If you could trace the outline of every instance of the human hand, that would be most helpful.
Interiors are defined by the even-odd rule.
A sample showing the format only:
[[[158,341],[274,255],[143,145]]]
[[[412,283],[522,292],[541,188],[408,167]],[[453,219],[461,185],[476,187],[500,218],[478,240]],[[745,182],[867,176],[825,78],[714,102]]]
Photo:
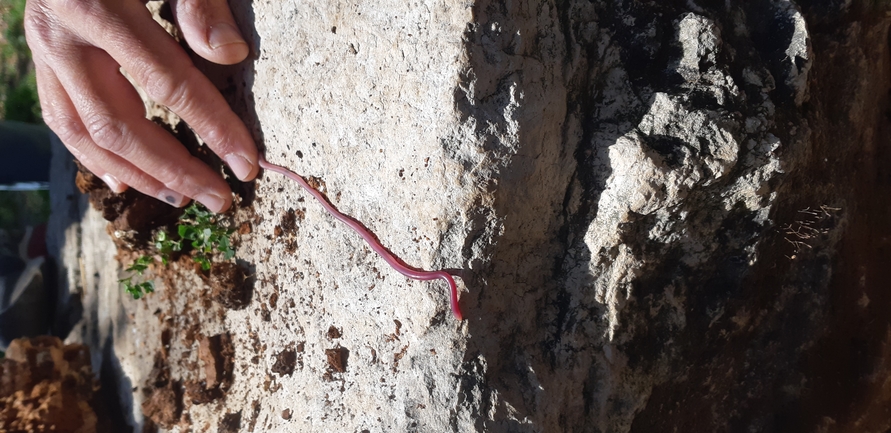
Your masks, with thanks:
[[[213,151],[223,159],[240,180],[252,180],[258,172],[258,152],[246,128],[210,81],[195,67],[182,47],[155,22],[141,0],[28,0],[25,18],[26,37],[33,54],[43,118],[81,163],[106,182],[113,191],[122,192],[129,186],[178,207],[194,198],[216,213],[231,206],[231,191],[222,177],[198,159],[159,126],[145,118],[144,104],[134,88],[120,72],[121,67],[141,86],[152,100],[167,107],[188,123]],[[234,64],[246,58],[249,48],[238,32],[226,0],[172,0],[174,13],[185,40],[196,53],[210,61],[222,64]]]

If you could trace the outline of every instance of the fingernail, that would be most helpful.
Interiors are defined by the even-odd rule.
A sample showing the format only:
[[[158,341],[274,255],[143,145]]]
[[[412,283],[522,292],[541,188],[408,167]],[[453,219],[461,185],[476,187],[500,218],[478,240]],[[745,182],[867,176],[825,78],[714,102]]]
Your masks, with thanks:
[[[171,190],[162,190],[157,197],[161,200],[173,206],[177,207],[181,206],[184,198],[183,195],[178,193]]]
[[[250,175],[253,170],[253,166],[248,160],[241,156],[232,154],[226,157],[225,160],[227,164],[236,176],[241,180],[245,180]]]
[[[218,213],[222,211],[225,205],[226,201],[222,198],[212,194],[200,194],[194,199],[201,203],[210,210],[216,213]]]
[[[211,48],[216,49],[222,46],[241,43],[242,44],[246,44],[239,31],[232,25],[226,22],[222,22],[211,26],[208,31],[208,41]]]
[[[109,174],[102,175],[103,180],[108,186],[112,191],[119,194],[126,190],[126,186],[121,183],[118,179],[113,176]]]

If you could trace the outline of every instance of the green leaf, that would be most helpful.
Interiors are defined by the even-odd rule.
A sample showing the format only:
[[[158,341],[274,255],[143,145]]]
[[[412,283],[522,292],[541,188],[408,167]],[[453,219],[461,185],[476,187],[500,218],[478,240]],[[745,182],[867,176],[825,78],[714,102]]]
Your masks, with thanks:
[[[189,217],[193,217],[197,220],[209,218],[213,214],[202,206],[197,203],[198,202],[193,202],[190,206],[185,209],[183,216],[181,216],[180,220],[188,219]]]
[[[139,299],[143,297],[145,293],[149,293],[154,292],[154,283],[151,281],[147,281],[139,283],[134,283],[133,278],[137,275],[142,275],[143,273],[153,261],[152,257],[148,256],[139,256],[126,270],[127,272],[131,272],[131,276],[117,280],[124,286],[125,291],[135,299]]]
[[[134,272],[140,275],[147,269],[152,260],[150,256],[141,256],[132,263],[128,268],[124,269],[129,272]]]
[[[208,270],[211,268],[211,264],[210,260],[206,257],[202,255],[197,255],[199,256],[195,256],[193,260],[201,265],[202,270]]]
[[[132,298],[137,300],[142,297],[142,293],[137,286],[133,285],[129,278],[121,281],[125,281],[124,284],[125,290]]]
[[[231,260],[235,255],[230,236],[235,230],[222,227],[218,224],[215,214],[209,211],[201,205],[195,202],[185,209],[177,225],[176,234],[173,235],[164,230],[158,231],[154,240],[154,245],[163,265],[169,265],[171,252],[183,250],[185,241],[193,248],[193,260],[200,265],[203,270],[211,270],[213,254],[221,253],[225,260]],[[126,269],[131,275],[118,281],[124,286],[125,291],[135,299],[140,299],[149,293],[153,293],[155,289],[153,281],[134,282],[135,275],[142,275],[153,262],[153,258],[149,256],[141,256]]]

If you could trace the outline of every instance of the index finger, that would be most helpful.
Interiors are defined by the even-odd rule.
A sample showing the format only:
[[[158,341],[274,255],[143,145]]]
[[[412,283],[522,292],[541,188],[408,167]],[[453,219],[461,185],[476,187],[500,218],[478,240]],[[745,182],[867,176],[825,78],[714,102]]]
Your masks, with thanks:
[[[258,171],[258,154],[256,146],[243,122],[233,112],[217,89],[194,65],[183,49],[152,18],[150,12],[138,1],[107,0],[94,5],[101,11],[80,11],[81,20],[76,23],[81,37],[104,50],[130,74],[152,100],[167,107],[183,119],[230,168],[237,177],[244,181],[253,179]],[[84,4],[70,1],[64,3]]]

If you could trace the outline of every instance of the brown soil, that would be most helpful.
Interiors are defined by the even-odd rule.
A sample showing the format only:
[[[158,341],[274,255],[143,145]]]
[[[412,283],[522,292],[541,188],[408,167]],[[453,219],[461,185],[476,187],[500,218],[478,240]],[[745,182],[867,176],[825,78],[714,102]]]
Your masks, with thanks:
[[[185,398],[193,404],[197,405],[204,404],[220,399],[224,395],[219,388],[208,388],[206,381],[188,381],[185,385]]]
[[[241,426],[241,412],[225,414],[220,422],[218,432],[221,433],[234,433],[238,432]]]
[[[275,361],[272,367],[273,372],[281,376],[285,375],[290,376],[293,372],[298,361],[297,358],[297,352],[293,349],[287,349],[275,355]]]
[[[153,233],[156,229],[171,226],[175,223],[183,211],[139,192],[131,188],[120,194],[113,193],[105,183],[80,164],[76,163],[79,171],[76,177],[76,185],[84,193],[88,193],[91,205],[103,214],[103,218],[111,223],[108,228],[109,233],[118,247],[123,247],[129,250],[142,250],[151,242]],[[186,125],[182,123],[172,127],[156,119],[156,122],[184,144],[191,154],[217,170],[221,170],[221,164],[206,146],[201,146]]]
[[[144,388],[146,398],[142,404],[143,413],[157,425],[168,428],[179,422],[183,407],[183,387],[180,381],[171,380],[167,357],[166,353],[158,352],[155,356],[154,366]]]
[[[330,340],[337,339],[341,338],[342,335],[341,330],[332,325],[332,326],[329,327],[327,334],[327,338]]]
[[[94,395],[99,387],[92,374],[89,350],[86,346],[76,344],[64,346],[57,337],[42,336],[31,339],[14,340],[10,345],[5,358],[0,363],[0,432],[69,432],[86,433],[98,431],[96,426],[106,426],[106,422],[100,422],[95,410]]]
[[[183,407],[183,391],[181,382],[177,381],[172,381],[159,388],[154,388],[142,405],[143,414],[162,427],[169,428],[179,422]]]
[[[203,363],[205,380],[207,388],[218,388],[224,391],[231,385],[233,370],[233,361],[234,351],[230,335],[227,333],[209,337],[203,336],[199,342],[199,359]]]
[[[229,333],[210,336],[201,335],[199,314],[189,308],[178,313],[173,308],[169,311],[159,310],[158,315],[160,319],[176,314],[173,327],[164,329],[162,333],[162,348],[156,352],[152,371],[142,388],[145,397],[141,409],[147,418],[146,426],[149,431],[158,426],[167,429],[190,423],[187,411],[189,406],[209,403],[223,399],[232,382],[234,365],[234,349]],[[182,211],[131,189],[116,195],[99,179],[80,165],[76,183],[82,191],[89,194],[90,203],[109,223],[107,230],[119,249],[118,259],[127,264],[140,254],[156,255],[152,243],[153,236],[160,228],[175,234],[175,225]],[[222,318],[223,308],[211,306],[211,299],[225,309],[242,309],[250,303],[252,293],[243,268],[231,262],[214,262],[210,272],[203,272],[187,254],[173,256],[168,266],[152,266],[152,277],[161,279],[167,292],[157,294],[171,303],[175,297],[187,296],[196,300],[195,305],[205,311],[219,310],[217,314]],[[176,128],[168,128],[192,153],[213,167],[220,169],[220,163],[212,157],[206,147],[200,146],[183,125]],[[187,346],[197,342],[198,362],[189,368],[190,362],[167,352],[174,336]],[[227,415],[221,420],[220,431],[237,431],[240,425],[240,413]],[[207,283],[180,292],[178,286],[189,279],[182,276],[194,272],[202,277],[193,281]],[[250,222],[244,221],[239,224],[234,240],[252,232]],[[236,213],[240,205],[247,205],[241,197],[237,197],[230,217]],[[195,374],[170,373],[185,368]],[[237,192],[246,189],[241,185],[232,188]]]
[[[182,421],[182,414],[187,402],[193,404],[205,404],[222,398],[232,382],[234,363],[234,350],[230,335],[226,333],[208,337],[200,336],[198,340],[198,354],[201,377],[184,381],[172,378],[167,354],[163,350],[156,353],[154,367],[144,387],[146,398],[142,406],[143,413],[156,424],[166,428],[170,428]]]
[[[281,239],[285,244],[285,251],[290,254],[294,254],[297,249],[296,234],[299,229],[299,222],[303,221],[305,217],[305,212],[299,209],[295,210],[290,207],[287,211],[283,212],[279,225],[275,227],[274,232],[275,237]]]
[[[349,354],[348,349],[341,347],[332,349],[328,349],[325,351],[330,370],[334,372],[342,373],[346,371],[348,354]]]
[[[225,307],[231,309],[241,309],[247,306],[251,300],[251,291],[246,283],[246,277],[243,269],[234,263],[228,262],[220,262],[213,265],[211,270],[210,277],[211,292],[213,300]]]

